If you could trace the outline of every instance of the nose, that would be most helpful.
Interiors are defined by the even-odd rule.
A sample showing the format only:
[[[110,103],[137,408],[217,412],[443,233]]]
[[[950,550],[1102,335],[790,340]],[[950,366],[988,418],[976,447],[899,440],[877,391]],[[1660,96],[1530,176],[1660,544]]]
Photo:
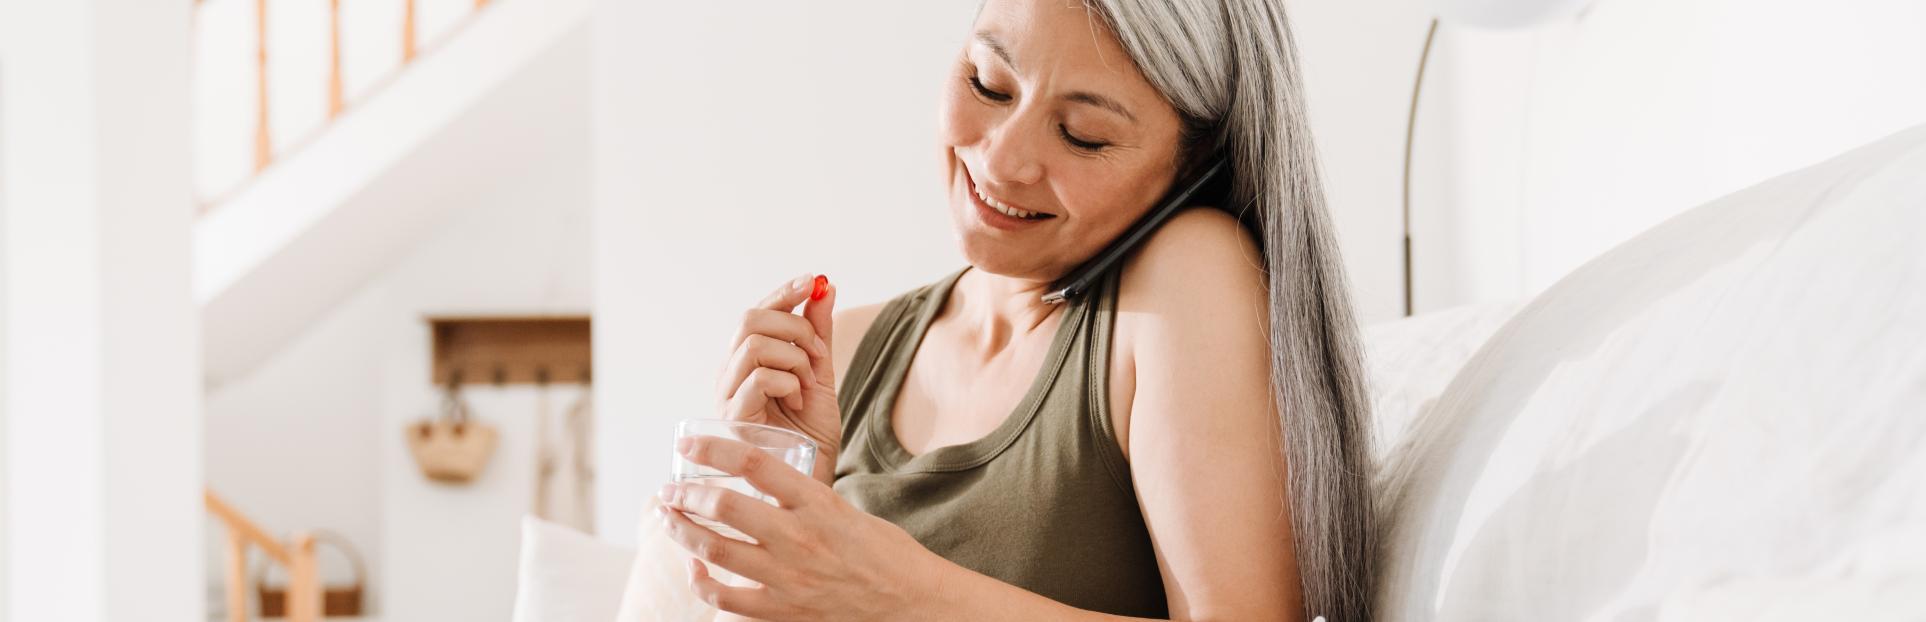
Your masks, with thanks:
[[[1035,139],[1039,134],[1024,114],[1011,114],[985,134],[985,143],[982,149],[982,169],[980,183],[987,181],[993,186],[1026,185],[1038,183],[1043,171],[1040,148]]]

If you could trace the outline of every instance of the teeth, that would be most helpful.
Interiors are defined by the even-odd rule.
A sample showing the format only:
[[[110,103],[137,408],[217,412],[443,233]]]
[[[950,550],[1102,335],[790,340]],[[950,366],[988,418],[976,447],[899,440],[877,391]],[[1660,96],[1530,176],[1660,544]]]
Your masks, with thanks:
[[[1014,217],[1027,219],[1039,216],[1037,213],[1010,207],[1004,204],[980,190],[980,188],[976,188],[975,191],[976,196],[1000,213]]]

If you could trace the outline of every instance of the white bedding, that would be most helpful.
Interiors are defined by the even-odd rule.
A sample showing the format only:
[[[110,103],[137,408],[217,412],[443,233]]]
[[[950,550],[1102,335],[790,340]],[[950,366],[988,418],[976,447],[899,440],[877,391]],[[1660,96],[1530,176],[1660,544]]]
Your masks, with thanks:
[[[1532,301],[1483,346],[1397,448],[1380,486],[1388,510],[1380,609],[1385,620],[1845,619],[1926,620],[1926,125],[1692,210],[1599,257]]]
[[[1422,412],[1431,408],[1456,374],[1486,340],[1523,305],[1517,302],[1502,302],[1454,307],[1369,326],[1364,329],[1365,358],[1373,404],[1373,457],[1380,460],[1402,436],[1411,421]]]

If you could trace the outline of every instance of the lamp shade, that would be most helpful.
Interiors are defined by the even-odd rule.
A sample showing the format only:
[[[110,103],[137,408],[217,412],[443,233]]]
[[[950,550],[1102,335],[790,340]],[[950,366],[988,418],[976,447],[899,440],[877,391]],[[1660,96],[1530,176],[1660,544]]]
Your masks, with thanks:
[[[1442,20],[1460,25],[1493,29],[1520,28],[1578,13],[1590,0],[1431,0],[1432,7]]]

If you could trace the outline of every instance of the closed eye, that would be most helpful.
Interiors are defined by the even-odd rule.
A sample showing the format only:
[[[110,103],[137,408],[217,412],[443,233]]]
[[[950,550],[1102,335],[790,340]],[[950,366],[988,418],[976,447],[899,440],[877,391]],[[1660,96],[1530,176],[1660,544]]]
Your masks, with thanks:
[[[1003,103],[1011,100],[1012,96],[1008,94],[998,92],[991,90],[984,85],[977,76],[972,76],[968,78],[968,82],[972,89],[979,95],[994,102]]]
[[[1058,129],[1061,137],[1069,144],[1073,147],[1082,150],[1092,152],[1100,151],[1104,148],[1109,146],[1109,143],[1081,139],[1072,134],[1068,131],[1067,127],[1062,124],[1058,124]]]

